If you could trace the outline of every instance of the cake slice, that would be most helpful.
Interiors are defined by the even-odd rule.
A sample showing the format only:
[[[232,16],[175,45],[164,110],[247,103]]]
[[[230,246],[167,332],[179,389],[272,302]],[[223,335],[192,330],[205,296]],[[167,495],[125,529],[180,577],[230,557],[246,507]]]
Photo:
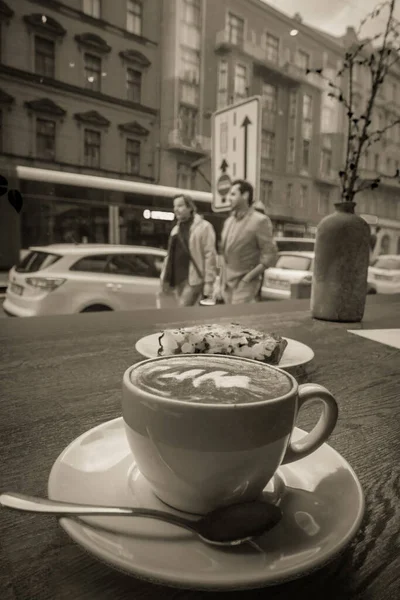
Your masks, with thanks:
[[[236,323],[231,323],[227,325],[211,324],[164,330],[159,338],[158,356],[199,353],[206,354],[218,354],[235,356],[254,359],[273,365],[278,365],[288,343],[286,339],[274,333],[265,333],[254,329],[248,328]]]

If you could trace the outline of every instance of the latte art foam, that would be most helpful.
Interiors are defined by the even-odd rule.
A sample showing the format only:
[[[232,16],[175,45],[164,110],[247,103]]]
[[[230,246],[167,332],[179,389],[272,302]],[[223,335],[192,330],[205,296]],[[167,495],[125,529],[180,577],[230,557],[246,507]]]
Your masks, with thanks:
[[[267,366],[256,362],[252,363],[223,357],[198,355],[194,357],[167,357],[163,359],[146,363],[133,370],[131,374],[131,382],[144,391],[166,398],[197,403],[213,403],[234,404],[256,402],[275,398],[290,392],[292,385],[290,379],[286,375]]]

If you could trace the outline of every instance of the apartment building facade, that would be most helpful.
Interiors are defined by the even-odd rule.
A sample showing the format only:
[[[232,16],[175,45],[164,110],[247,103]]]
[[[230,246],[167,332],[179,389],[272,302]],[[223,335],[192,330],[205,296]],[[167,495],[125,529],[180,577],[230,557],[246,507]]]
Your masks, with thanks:
[[[211,115],[217,109],[256,94],[262,95],[263,103],[260,197],[273,221],[277,234],[296,235],[313,234],[319,221],[333,210],[334,202],[340,198],[338,171],[343,167],[347,127],[343,106],[329,96],[332,89],[327,81],[334,81],[347,90],[348,81],[337,78],[346,50],[354,41],[351,29],[339,39],[305,25],[299,15],[288,17],[260,0],[168,0],[163,7],[161,136],[160,140],[161,180],[169,185],[210,190],[210,157]],[[393,232],[389,245],[385,241],[384,248],[396,252],[399,206],[392,196],[399,185],[392,180],[377,190],[358,195],[359,209],[373,226],[377,220]],[[395,167],[400,147],[394,140],[388,156],[379,152],[380,160]],[[306,69],[323,68],[324,79],[314,73],[306,74]],[[387,84],[393,91],[400,88],[394,81]]]
[[[17,165],[89,175],[154,183],[158,179],[156,149],[159,137],[160,65],[159,41],[161,22],[161,6],[159,0],[106,2],[99,0],[70,0],[66,2],[43,0],[21,0],[0,4],[1,51],[0,60],[0,173],[9,173]],[[15,249],[16,239],[23,235],[22,247],[45,240],[62,241],[65,232],[56,229],[68,229],[86,205],[86,219],[94,222],[96,241],[109,241],[109,205],[113,202],[112,194],[92,193],[84,188],[64,190],[25,181],[19,184],[25,198],[35,198],[30,202],[26,201],[20,217],[4,201],[2,208],[7,214],[1,230],[1,239],[12,237],[13,243],[3,243],[1,251],[3,255],[11,245]],[[54,208],[54,196],[57,196],[58,208]],[[48,228],[52,229],[51,236],[45,233]]]
[[[263,103],[260,197],[273,220],[277,233],[297,235],[311,234],[321,217],[330,212],[338,192],[336,175],[343,151],[343,114],[327,95],[327,84],[315,74],[306,75],[306,69],[324,65],[336,73],[342,54],[341,46],[327,37],[303,25],[298,17],[291,19],[259,0],[172,0],[164,4],[164,30],[172,32],[162,40],[163,89],[161,111],[162,178],[172,184],[209,190],[210,170],[209,150],[211,131],[211,115],[217,109],[256,94],[262,95]],[[197,172],[189,167],[201,163]]]

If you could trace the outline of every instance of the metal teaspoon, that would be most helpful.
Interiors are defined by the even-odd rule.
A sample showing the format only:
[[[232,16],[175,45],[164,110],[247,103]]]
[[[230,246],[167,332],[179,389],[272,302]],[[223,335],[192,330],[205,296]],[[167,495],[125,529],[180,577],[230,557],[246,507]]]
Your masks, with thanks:
[[[148,517],[164,521],[187,529],[197,534],[200,539],[209,544],[224,546],[238,545],[262,534],[273,528],[282,519],[282,513],[279,507],[263,501],[255,501],[235,504],[218,508],[195,521],[188,520],[183,517],[166,512],[152,509],[123,507],[97,506],[64,502],[10,492],[0,494],[0,505],[8,508],[30,512],[50,514],[57,516],[76,516],[80,515],[93,516],[127,516]]]

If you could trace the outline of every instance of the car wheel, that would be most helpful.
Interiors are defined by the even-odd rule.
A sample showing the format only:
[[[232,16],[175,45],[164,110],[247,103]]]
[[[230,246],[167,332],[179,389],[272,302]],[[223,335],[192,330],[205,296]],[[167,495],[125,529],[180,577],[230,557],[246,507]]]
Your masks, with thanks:
[[[368,295],[377,294],[377,292],[375,288],[370,288],[367,293]]]
[[[94,312],[108,311],[112,311],[113,309],[105,305],[97,304],[95,304],[87,307],[81,311],[80,310],[81,313]]]

